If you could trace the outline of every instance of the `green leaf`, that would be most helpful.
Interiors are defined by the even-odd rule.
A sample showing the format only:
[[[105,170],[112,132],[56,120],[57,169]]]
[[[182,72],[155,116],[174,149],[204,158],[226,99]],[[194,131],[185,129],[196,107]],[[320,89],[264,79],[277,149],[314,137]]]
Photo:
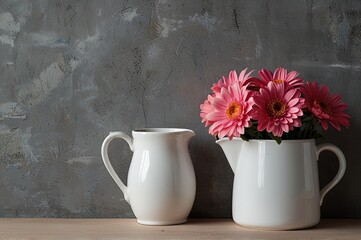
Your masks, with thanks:
[[[276,144],[281,144],[282,138],[280,137],[274,137],[274,140],[278,143]]]
[[[249,139],[244,135],[240,135],[241,139],[245,141],[249,141]]]
[[[282,138],[280,137],[275,136],[271,133],[267,134],[269,135],[269,137],[277,142],[277,144],[281,144]]]

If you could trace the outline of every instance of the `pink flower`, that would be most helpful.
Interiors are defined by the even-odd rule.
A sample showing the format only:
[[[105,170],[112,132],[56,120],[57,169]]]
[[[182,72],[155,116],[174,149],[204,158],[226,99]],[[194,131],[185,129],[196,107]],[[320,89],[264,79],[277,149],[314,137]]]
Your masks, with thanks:
[[[227,135],[230,139],[245,133],[245,127],[249,127],[251,125],[250,116],[249,114],[251,110],[253,105],[253,101],[247,89],[239,83],[235,83],[227,87],[228,88],[223,87],[220,89],[220,93],[213,98],[213,105],[214,109],[205,116],[206,120],[213,123],[209,129],[209,133],[213,135],[218,135],[219,138],[222,138]]]
[[[214,97],[214,93],[213,95],[208,95],[207,99],[205,100],[203,104],[200,105],[201,112],[200,115],[202,119],[202,124],[203,122],[207,123],[204,125],[207,127],[212,124],[213,124],[213,122],[208,120],[206,117],[210,112],[214,111],[213,105],[212,105]]]
[[[228,78],[223,76],[218,82],[213,84],[212,88],[211,88],[215,94],[219,94],[220,93],[222,88],[228,88],[228,87],[236,82],[240,82],[242,84],[241,86],[245,85],[245,82],[250,79],[251,79],[250,75],[252,74],[253,70],[246,74],[246,73],[248,69],[247,68],[243,70],[242,70],[239,76],[238,76],[236,71],[234,70],[229,73],[229,77]]]
[[[303,79],[296,77],[300,74],[296,71],[292,71],[288,73],[286,69],[279,67],[281,68],[277,68],[273,74],[269,70],[265,69],[261,69],[258,73],[259,77],[260,77],[260,81],[254,83],[256,84],[260,87],[266,87],[269,82],[273,82],[277,84],[280,84],[285,82],[292,87],[298,87],[303,86],[304,82],[303,83]]]
[[[258,121],[258,130],[260,131],[267,130],[267,132],[272,132],[274,136],[282,137],[283,132],[288,132],[296,127],[301,127],[301,121],[299,117],[303,115],[302,109],[304,106],[304,99],[299,97],[301,94],[299,90],[291,88],[285,84],[278,84],[270,81],[265,88],[261,88],[259,94],[257,94],[253,97],[255,104],[252,113],[252,118]]]
[[[328,123],[330,123],[333,127],[339,131],[341,130],[341,126],[349,127],[350,124],[349,121],[350,116],[345,113],[347,108],[347,104],[341,102],[341,96],[335,94],[335,95],[330,96],[328,87],[323,83],[319,89],[317,82],[313,82],[311,83],[307,82],[304,89],[301,90],[303,94],[306,101],[307,108],[320,122],[324,130],[328,130]]]

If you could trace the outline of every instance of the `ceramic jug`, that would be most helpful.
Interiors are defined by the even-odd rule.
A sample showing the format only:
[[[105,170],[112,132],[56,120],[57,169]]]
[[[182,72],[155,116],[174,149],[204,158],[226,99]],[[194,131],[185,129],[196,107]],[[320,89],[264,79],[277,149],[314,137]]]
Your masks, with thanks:
[[[227,138],[216,141],[222,148],[235,175],[233,187],[232,216],[235,222],[240,225],[251,228],[270,230],[286,230],[306,228],[316,225],[320,219],[320,206],[326,193],[338,183],[344,174],[346,167],[345,157],[339,148],[330,144],[321,144],[316,146],[315,140],[283,140],[281,144],[277,144],[274,140],[256,140],[244,141],[238,137],[231,140]],[[325,150],[332,151],[337,156],[339,163],[339,169],[334,179],[319,192],[318,166],[317,162],[319,154]]]
[[[104,163],[108,171],[116,183],[124,194],[124,198],[130,205],[137,219],[138,223],[148,225],[163,225],[180,224],[186,222],[194,201],[196,188],[195,174],[188,150],[188,143],[191,137],[195,135],[193,131],[187,129],[167,128],[146,128],[132,131],[133,138],[122,132],[111,132],[105,139],[102,145],[101,152]],[[128,174],[127,185],[126,187],[115,172],[108,158],[108,147],[111,141],[116,138],[124,139],[129,145],[130,149],[134,152]]]

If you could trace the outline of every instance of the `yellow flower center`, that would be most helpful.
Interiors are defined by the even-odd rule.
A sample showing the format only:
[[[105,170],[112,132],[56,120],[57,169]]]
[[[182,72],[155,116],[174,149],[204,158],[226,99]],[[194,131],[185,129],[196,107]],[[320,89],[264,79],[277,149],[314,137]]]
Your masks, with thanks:
[[[277,84],[281,84],[285,81],[281,79],[276,79],[271,81]]]
[[[243,108],[242,107],[238,102],[235,101],[231,103],[226,110],[226,114],[228,118],[228,119],[233,120],[234,120],[239,117],[239,116],[242,112]]]
[[[277,99],[272,99],[272,100],[268,102],[266,109],[268,114],[273,117],[279,117],[283,116],[286,112],[287,105],[282,100],[275,98]]]

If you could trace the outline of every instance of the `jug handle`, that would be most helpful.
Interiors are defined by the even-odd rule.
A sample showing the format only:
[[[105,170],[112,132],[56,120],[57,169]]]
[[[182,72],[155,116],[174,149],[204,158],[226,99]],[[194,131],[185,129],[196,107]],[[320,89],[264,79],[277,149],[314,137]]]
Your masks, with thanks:
[[[116,138],[124,139],[128,144],[132,152],[133,150],[134,152],[133,140],[130,136],[122,132],[110,132],[103,142],[101,149],[101,155],[105,166],[111,176],[121,190],[123,192],[125,201],[129,202],[129,197],[127,192],[127,188],[116,173],[109,160],[108,153],[108,147],[111,141],[115,139]]]
[[[325,195],[340,181],[344,174],[346,169],[346,161],[345,157],[343,153],[339,148],[332,144],[326,143],[324,143],[316,146],[317,160],[319,159],[319,156],[322,151],[327,150],[331,151],[332,152],[337,156],[339,163],[339,168],[337,173],[335,177],[325,186],[324,186],[320,192],[320,205],[322,205]]]

